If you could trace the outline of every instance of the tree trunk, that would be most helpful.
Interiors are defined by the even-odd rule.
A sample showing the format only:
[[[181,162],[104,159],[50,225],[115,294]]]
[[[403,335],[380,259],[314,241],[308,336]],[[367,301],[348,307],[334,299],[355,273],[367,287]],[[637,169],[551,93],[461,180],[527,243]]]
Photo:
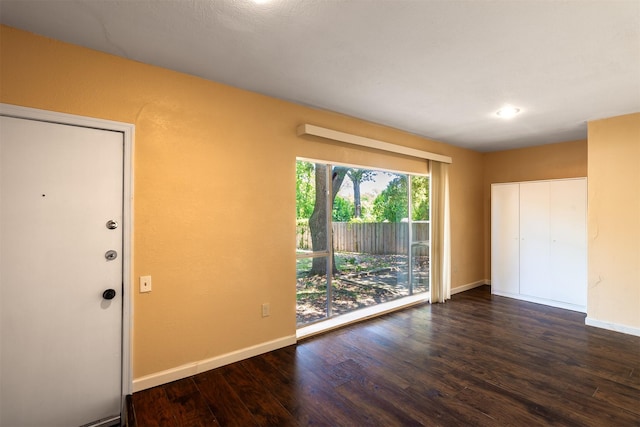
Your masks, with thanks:
[[[309,226],[311,234],[312,248],[313,253],[327,250],[327,209],[326,196],[327,192],[326,181],[326,165],[315,164],[315,198],[314,209],[309,219]],[[313,258],[312,261],[311,275],[324,275],[326,272],[326,258]]]
[[[374,176],[374,172],[362,169],[350,169],[346,175],[352,180],[354,195],[354,215],[357,219],[362,217],[361,194],[360,185],[365,181],[371,181]]]
[[[315,185],[316,191],[314,209],[309,219],[309,226],[311,234],[312,246],[312,252],[327,251],[327,224],[327,215],[330,214],[327,210],[326,196],[327,194],[326,177],[327,166],[323,164],[315,164]],[[331,207],[342,184],[348,169],[343,167],[334,167],[331,182]],[[327,270],[326,258],[313,258],[312,262],[311,275],[325,275]],[[333,273],[337,272],[335,261],[335,256],[333,256]]]
[[[361,200],[360,185],[360,181],[354,180],[353,179],[354,200],[354,204],[355,210],[354,215],[357,219],[362,217],[361,208]]]

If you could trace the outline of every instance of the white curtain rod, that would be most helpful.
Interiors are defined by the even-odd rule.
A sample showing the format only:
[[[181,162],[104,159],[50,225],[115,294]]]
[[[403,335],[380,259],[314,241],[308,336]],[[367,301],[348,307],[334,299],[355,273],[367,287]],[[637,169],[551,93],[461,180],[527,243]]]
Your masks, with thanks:
[[[337,131],[330,129],[308,124],[303,124],[297,127],[297,135],[312,135],[337,141],[401,154],[424,159],[432,160],[444,163],[452,163],[452,158],[447,156],[393,144],[386,142]]]

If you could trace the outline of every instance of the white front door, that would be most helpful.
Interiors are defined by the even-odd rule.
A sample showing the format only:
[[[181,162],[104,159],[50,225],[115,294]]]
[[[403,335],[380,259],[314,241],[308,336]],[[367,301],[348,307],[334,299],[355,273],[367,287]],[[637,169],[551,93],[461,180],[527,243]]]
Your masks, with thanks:
[[[0,118],[0,427],[34,426],[78,426],[116,418],[120,415],[122,388],[122,339],[123,159],[123,133],[7,117]],[[106,256],[108,251],[115,251],[116,259]]]

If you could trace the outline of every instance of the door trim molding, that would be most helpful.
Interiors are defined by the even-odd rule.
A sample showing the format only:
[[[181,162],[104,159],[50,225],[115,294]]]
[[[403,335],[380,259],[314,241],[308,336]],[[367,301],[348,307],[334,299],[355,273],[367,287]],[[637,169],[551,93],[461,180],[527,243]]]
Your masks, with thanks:
[[[135,125],[127,123],[113,121],[70,114],[0,103],[0,116],[4,116],[39,121],[121,132],[123,136],[124,147],[123,182],[123,247],[122,265],[123,269],[122,345],[122,397],[131,394],[133,390],[132,363],[132,331],[133,307],[132,303],[133,261],[133,153]]]

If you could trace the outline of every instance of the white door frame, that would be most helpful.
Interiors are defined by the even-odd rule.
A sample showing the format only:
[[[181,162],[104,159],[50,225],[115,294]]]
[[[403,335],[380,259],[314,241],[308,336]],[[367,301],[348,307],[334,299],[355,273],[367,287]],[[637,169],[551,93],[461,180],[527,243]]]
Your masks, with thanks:
[[[132,393],[132,360],[131,356],[132,342],[132,302],[133,222],[133,170],[133,150],[135,126],[131,124],[56,112],[0,103],[0,116],[5,116],[54,123],[121,132],[124,140],[123,213],[123,224],[122,229],[123,237],[122,276],[123,287],[122,328],[122,396],[124,405],[124,396]],[[124,414],[123,407],[120,414]]]

